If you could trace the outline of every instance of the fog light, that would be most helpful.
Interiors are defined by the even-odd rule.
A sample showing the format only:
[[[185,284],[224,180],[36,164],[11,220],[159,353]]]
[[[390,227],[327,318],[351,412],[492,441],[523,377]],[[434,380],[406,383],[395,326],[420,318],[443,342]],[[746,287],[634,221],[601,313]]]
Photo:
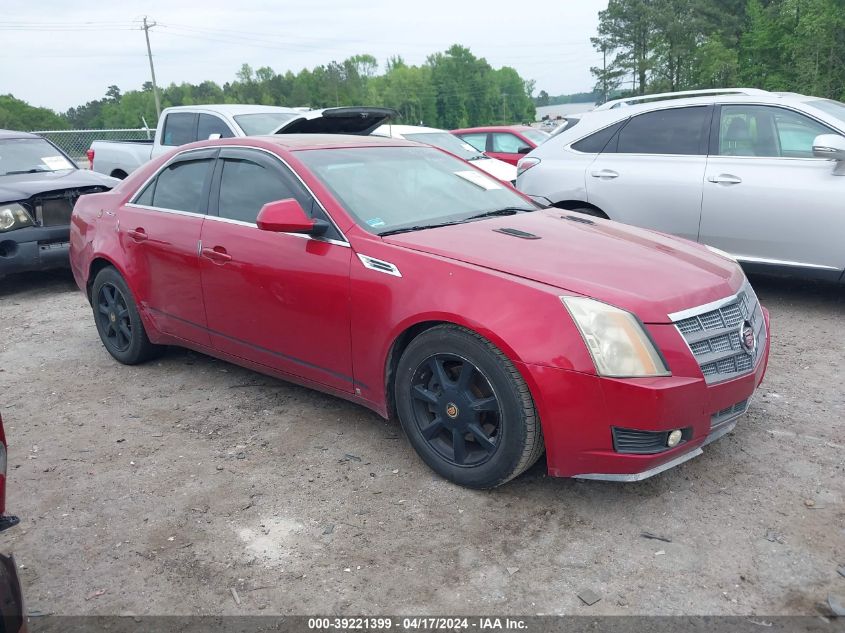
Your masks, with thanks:
[[[677,446],[680,442],[682,438],[682,430],[674,430],[669,433],[667,440],[667,446],[671,448]]]

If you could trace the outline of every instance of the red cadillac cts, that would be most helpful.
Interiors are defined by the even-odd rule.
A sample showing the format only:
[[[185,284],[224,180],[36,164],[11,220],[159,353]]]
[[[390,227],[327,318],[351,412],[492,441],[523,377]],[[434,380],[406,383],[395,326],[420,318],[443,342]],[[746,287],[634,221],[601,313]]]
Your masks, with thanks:
[[[542,209],[510,187],[439,149],[395,139],[332,135],[289,135],[212,140],[185,146],[144,166],[109,192],[83,196],[73,212],[70,251],[75,280],[90,301],[99,334],[108,352],[121,363],[136,364],[158,355],[165,345],[179,345],[360,403],[385,417],[396,416],[420,457],[441,476],[467,487],[487,488],[505,483],[531,466],[545,450],[551,475],[620,481],[641,480],[701,454],[701,447],[732,429],[762,379],[769,353],[768,318],[738,264],[720,254],[682,239],[556,209]]]

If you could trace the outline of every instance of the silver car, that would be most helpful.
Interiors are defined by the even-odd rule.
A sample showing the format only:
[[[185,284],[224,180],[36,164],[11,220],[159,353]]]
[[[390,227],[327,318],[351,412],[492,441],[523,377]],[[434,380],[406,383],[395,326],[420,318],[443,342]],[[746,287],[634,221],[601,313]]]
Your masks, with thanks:
[[[845,103],[790,93],[775,93],[747,88],[654,95],[610,102],[568,121],[564,127],[519,162],[517,188],[544,203],[678,235],[725,251],[749,269],[831,280],[845,280]]]

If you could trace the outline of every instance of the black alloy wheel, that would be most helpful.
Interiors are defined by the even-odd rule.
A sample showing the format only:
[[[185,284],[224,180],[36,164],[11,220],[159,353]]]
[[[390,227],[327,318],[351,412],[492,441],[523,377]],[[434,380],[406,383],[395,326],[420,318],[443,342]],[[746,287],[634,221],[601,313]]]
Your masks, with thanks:
[[[393,386],[393,396],[399,420],[412,446],[427,465],[446,479],[467,487],[482,489],[498,486],[519,475],[536,462],[543,452],[543,440],[540,424],[529,389],[520,373],[507,356],[487,339],[472,331],[453,324],[441,324],[426,330],[414,338],[404,350],[397,364]]]
[[[98,272],[91,287],[91,303],[98,332],[103,343],[107,350],[115,359],[124,364],[137,364],[160,355],[167,348],[152,343],[148,338],[135,301],[125,281],[118,271],[112,267],[105,267]]]
[[[501,422],[500,404],[488,380],[478,368],[466,359],[453,354],[436,354],[423,361],[417,368],[411,382],[410,396],[413,400],[414,420],[421,435],[433,450],[449,463],[458,466],[477,466],[489,460],[499,447],[498,434]]]
[[[121,290],[111,283],[105,283],[100,287],[97,297],[97,318],[100,331],[105,333],[105,343],[109,349],[119,352],[126,352],[132,344],[132,325],[129,315],[129,310]]]

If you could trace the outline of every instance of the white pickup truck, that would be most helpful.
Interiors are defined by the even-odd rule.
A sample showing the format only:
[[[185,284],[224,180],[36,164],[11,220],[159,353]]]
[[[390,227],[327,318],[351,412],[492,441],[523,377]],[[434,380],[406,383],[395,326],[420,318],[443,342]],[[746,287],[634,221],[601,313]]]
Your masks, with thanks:
[[[95,141],[87,152],[90,168],[94,171],[121,179],[148,161],[178,146],[206,139],[285,133],[334,133],[367,135],[397,113],[389,108],[363,107],[339,107],[320,110],[308,110],[271,106],[225,104],[221,105],[186,106],[172,107],[163,111],[153,140],[125,141]]]

